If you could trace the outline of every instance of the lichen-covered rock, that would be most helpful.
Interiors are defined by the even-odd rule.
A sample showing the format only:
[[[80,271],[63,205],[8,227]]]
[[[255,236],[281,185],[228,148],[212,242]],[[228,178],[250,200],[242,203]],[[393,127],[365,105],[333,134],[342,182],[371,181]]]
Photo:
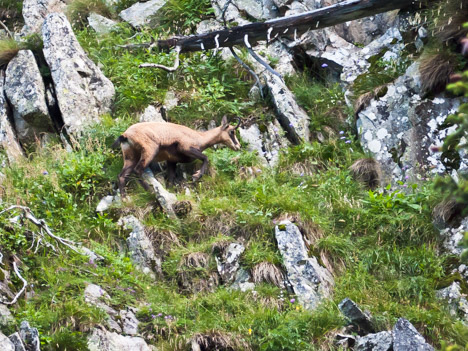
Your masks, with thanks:
[[[52,13],[47,16],[43,25],[42,34],[44,45],[44,56],[50,68],[60,110],[66,130],[70,133],[79,133],[91,123],[99,121],[99,116],[110,111],[115,92],[113,84],[104,76],[99,68],[88,58],[78,42],[65,15],[56,13]]]
[[[233,282],[236,277],[236,274],[239,268],[239,261],[241,254],[245,251],[245,247],[239,243],[232,243],[227,247],[226,247],[220,256],[215,256],[218,272],[222,279],[224,283],[228,284]]]
[[[410,322],[404,318],[400,318],[395,325],[393,329],[393,351],[433,351],[434,349],[431,345],[427,344],[422,336]]]
[[[16,56],[10,61],[5,72],[5,82],[4,91],[12,109],[16,130],[20,141],[29,143],[34,142],[36,138],[40,138],[41,134],[55,131],[47,107],[45,93],[45,87],[37,64],[33,53],[29,50],[20,50]]]
[[[111,32],[116,26],[117,22],[95,13],[91,13],[88,18],[88,22],[91,28],[93,28],[95,32],[102,35],[103,34],[107,34]]]
[[[355,302],[348,298],[346,298],[340,302],[338,306],[340,310],[351,323],[357,327],[360,335],[364,335],[375,331],[372,325],[371,318],[367,314],[363,312]]]
[[[0,70],[0,147],[5,150],[9,163],[14,163],[18,159],[24,156],[23,151],[16,137],[16,135],[12,125],[11,125],[9,117],[10,111],[6,99],[4,95],[4,72]]]
[[[442,144],[444,138],[453,131],[455,127],[443,128],[443,124],[447,116],[456,112],[460,104],[460,99],[450,98],[440,95],[432,99],[420,97],[421,89],[418,68],[418,64],[414,63],[407,70],[405,74],[397,79],[394,83],[388,85],[386,94],[379,98],[372,100],[367,108],[358,113],[357,128],[363,148],[371,153],[374,158],[381,164],[384,175],[390,180],[401,180],[415,178],[419,175],[423,176],[427,173],[442,173],[448,170],[444,157],[439,154],[433,154],[430,150],[431,146]],[[468,162],[468,157],[462,155],[460,167],[465,167]]]
[[[96,212],[103,212],[108,210],[112,204],[116,200],[117,196],[109,195],[104,197],[103,197],[98,204],[96,208]]]
[[[119,219],[118,224],[123,226],[131,231],[127,239],[127,243],[130,253],[130,257],[136,266],[145,273],[154,276],[154,272],[161,273],[161,258],[156,253],[152,243],[140,221],[133,216],[126,216]]]
[[[85,289],[84,293],[84,297],[85,301],[89,304],[97,307],[101,309],[106,312],[107,316],[106,323],[109,329],[120,333],[122,330],[121,326],[116,322],[115,318],[119,315],[117,311],[111,307],[109,305],[111,299],[108,293],[103,289],[99,286],[95,284],[89,284]]]
[[[354,349],[356,351],[388,351],[392,350],[393,338],[392,333],[387,331],[377,333],[373,334],[369,334],[358,339]]]
[[[120,12],[119,16],[125,21],[129,23],[133,26],[137,28],[148,25],[153,25],[158,22],[152,23],[154,18],[162,7],[166,4],[167,0],[151,0],[146,2],[138,2],[134,4],[130,7]]]
[[[124,336],[120,335],[114,332],[110,332],[106,330],[102,330],[95,328],[92,332],[88,337],[87,345],[90,351],[151,351],[151,349],[141,337]]]
[[[242,25],[250,23],[250,22],[242,17],[240,12],[238,8],[232,4],[231,0],[211,0],[211,3],[216,17],[219,22],[223,23],[222,13],[224,12],[224,17],[227,23],[234,22],[238,25]],[[225,11],[226,4],[228,1],[231,3],[227,7]]]
[[[459,282],[454,282],[449,286],[436,292],[436,297],[446,302],[451,315],[455,317],[459,317],[464,323],[468,325],[468,303],[467,296],[461,293],[461,288]]]
[[[39,334],[37,328],[32,328],[27,321],[23,321],[22,323],[21,321],[20,329],[19,333],[28,351],[40,351],[40,343]]]
[[[315,309],[321,301],[329,296],[334,283],[333,278],[328,270],[320,265],[315,257],[309,257],[308,252],[301,233],[296,225],[288,221],[284,221],[275,227],[275,234],[279,250],[283,258],[283,264],[286,269],[288,279],[295,294],[296,294],[301,305],[308,309]]]
[[[25,24],[22,30],[22,34],[30,34],[40,32],[42,26],[45,18],[49,13],[56,12],[63,12],[66,7],[65,1],[59,0],[24,0],[23,2],[22,15],[24,19]]]
[[[15,351],[15,346],[7,336],[0,332],[0,350],[5,351]]]
[[[450,226],[440,230],[440,235],[443,241],[443,246],[446,251],[450,253],[458,256],[462,253],[462,249],[459,245],[463,239],[465,231],[468,231],[468,217],[465,217],[461,222],[459,226],[455,228]]]

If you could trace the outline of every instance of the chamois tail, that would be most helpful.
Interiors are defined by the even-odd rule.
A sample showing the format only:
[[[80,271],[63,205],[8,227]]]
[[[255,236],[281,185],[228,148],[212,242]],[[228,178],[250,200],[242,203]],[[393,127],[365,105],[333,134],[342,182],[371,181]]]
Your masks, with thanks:
[[[128,139],[122,135],[120,135],[114,142],[111,147],[113,148],[117,148],[122,142],[126,142]]]

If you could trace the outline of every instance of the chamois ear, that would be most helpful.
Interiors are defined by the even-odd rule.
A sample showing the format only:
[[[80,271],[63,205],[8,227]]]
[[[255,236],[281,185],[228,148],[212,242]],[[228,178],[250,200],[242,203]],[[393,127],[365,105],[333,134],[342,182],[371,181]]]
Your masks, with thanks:
[[[229,124],[227,120],[227,116],[225,115],[224,115],[221,122],[222,130],[224,130],[228,128]]]

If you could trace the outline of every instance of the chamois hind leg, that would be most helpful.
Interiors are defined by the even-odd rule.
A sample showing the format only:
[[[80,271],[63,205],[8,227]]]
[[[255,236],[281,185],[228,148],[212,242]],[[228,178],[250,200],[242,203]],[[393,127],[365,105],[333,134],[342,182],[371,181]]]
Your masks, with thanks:
[[[132,173],[137,164],[137,155],[135,151],[127,146],[122,144],[122,150],[124,159],[124,163],[123,168],[118,177],[118,185],[122,200],[126,195],[125,186],[129,175]]]
[[[183,153],[192,158],[199,159],[203,161],[201,168],[197,172],[193,174],[192,179],[193,177],[193,182],[198,180],[205,174],[208,164],[208,159],[206,155],[205,155],[199,150],[195,148],[192,147],[188,150],[182,151]]]
[[[176,171],[176,163],[174,162],[167,161],[167,180],[168,184],[174,185],[175,181]]]
[[[134,170],[138,177],[139,182],[143,187],[146,191],[150,191],[150,189],[151,189],[149,185],[142,177],[144,170],[149,166],[151,162],[157,154],[159,149],[157,146],[153,151],[148,149],[143,149],[141,153],[140,159],[136,165],[134,169]]]

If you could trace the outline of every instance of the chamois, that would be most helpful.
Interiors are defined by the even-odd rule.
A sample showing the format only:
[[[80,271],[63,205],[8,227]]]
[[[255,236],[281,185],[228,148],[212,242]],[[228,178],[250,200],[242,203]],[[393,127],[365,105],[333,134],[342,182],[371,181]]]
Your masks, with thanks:
[[[137,175],[141,184],[147,191],[150,187],[141,176],[146,167],[154,160],[158,162],[167,161],[168,181],[174,183],[176,163],[188,163],[198,159],[203,161],[201,168],[193,176],[194,181],[199,180],[206,170],[208,165],[208,159],[202,152],[207,148],[221,143],[235,150],[240,150],[241,146],[236,137],[235,130],[239,127],[241,122],[239,117],[237,126],[231,126],[228,122],[225,115],[220,126],[204,132],[194,130],[185,126],[171,123],[149,122],[138,123],[131,126],[116,140],[112,146],[114,148],[120,145],[122,150],[124,161],[123,169],[117,178],[121,197],[125,197],[125,185],[128,177],[133,171]]]

